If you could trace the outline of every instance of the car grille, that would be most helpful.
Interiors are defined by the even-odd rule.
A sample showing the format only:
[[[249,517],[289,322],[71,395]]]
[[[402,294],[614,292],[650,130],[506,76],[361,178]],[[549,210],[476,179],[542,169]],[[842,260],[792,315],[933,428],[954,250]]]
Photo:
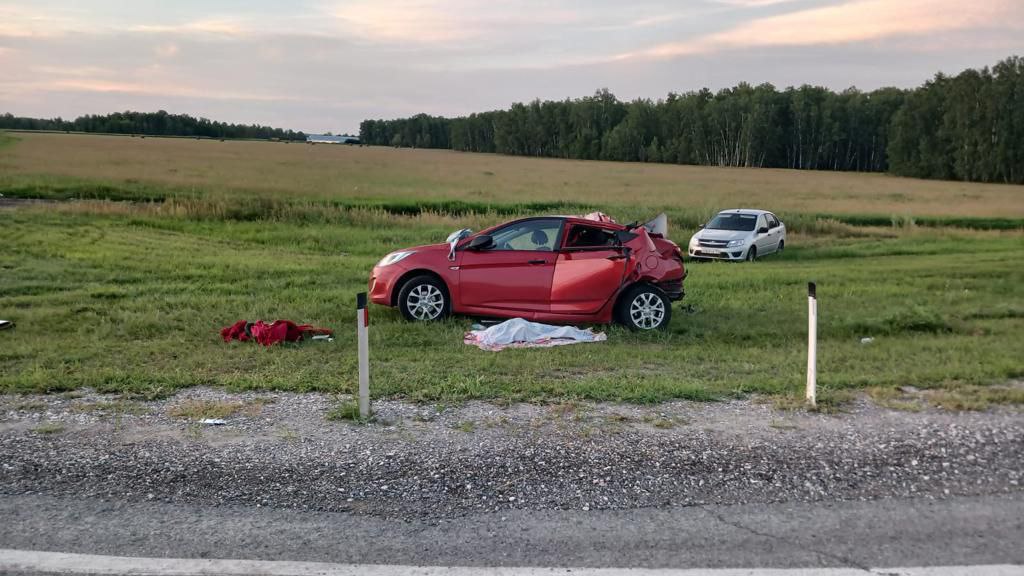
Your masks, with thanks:
[[[722,252],[714,254],[710,254],[696,249],[693,253],[693,257],[706,258],[716,258],[727,259],[731,257],[734,258],[739,258],[743,251],[735,252]]]
[[[704,247],[715,248],[722,248],[727,247],[728,241],[722,240],[708,240],[700,239],[698,242],[700,246]]]

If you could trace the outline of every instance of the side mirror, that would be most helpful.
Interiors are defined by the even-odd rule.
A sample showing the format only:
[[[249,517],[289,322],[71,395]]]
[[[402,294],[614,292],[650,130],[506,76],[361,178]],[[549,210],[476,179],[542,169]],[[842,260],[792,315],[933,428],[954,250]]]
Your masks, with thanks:
[[[485,250],[493,247],[494,243],[493,238],[489,235],[480,235],[472,239],[467,246],[467,249],[472,250]]]
[[[705,224],[700,224],[698,227],[698,229],[702,229],[701,230],[705,228]]]
[[[763,226],[758,229],[758,234],[763,234],[768,233],[769,229],[768,227],[764,226]]]

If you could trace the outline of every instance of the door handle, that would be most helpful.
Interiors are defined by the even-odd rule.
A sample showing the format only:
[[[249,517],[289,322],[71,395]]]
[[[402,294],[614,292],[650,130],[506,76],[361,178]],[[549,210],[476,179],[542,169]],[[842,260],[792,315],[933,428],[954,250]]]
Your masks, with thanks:
[[[533,265],[540,265],[545,264],[548,262],[546,260],[542,259],[535,259],[537,260],[532,260],[528,261],[528,264]]]

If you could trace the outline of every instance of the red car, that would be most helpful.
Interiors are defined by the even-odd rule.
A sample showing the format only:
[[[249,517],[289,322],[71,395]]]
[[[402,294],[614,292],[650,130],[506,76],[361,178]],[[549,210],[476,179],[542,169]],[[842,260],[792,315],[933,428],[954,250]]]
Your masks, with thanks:
[[[372,302],[398,308],[406,319],[416,321],[438,320],[454,313],[490,317],[518,317],[550,323],[609,323],[613,320],[637,330],[667,328],[671,318],[671,302],[683,298],[683,281],[686,275],[679,246],[665,238],[666,220],[664,215],[643,226],[618,224],[603,214],[597,213],[582,217],[553,216],[524,218],[499,225],[474,234],[464,229],[449,236],[448,243],[414,247],[389,253],[374,268],[368,284]]]

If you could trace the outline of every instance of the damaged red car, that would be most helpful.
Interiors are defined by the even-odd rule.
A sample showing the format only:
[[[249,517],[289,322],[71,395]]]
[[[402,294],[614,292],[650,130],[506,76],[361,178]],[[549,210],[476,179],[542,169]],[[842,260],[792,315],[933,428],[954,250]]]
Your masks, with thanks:
[[[666,237],[668,220],[662,215],[647,224],[620,225],[604,214],[596,213],[583,217],[558,216],[521,218],[473,234],[469,229],[453,232],[446,243],[401,249],[385,256],[373,269],[369,284],[371,302],[397,308],[410,321],[433,321],[455,314],[505,318],[518,317],[549,323],[607,323],[615,321],[635,330],[664,329],[671,320],[671,303],[682,298],[686,273],[680,248]]]

